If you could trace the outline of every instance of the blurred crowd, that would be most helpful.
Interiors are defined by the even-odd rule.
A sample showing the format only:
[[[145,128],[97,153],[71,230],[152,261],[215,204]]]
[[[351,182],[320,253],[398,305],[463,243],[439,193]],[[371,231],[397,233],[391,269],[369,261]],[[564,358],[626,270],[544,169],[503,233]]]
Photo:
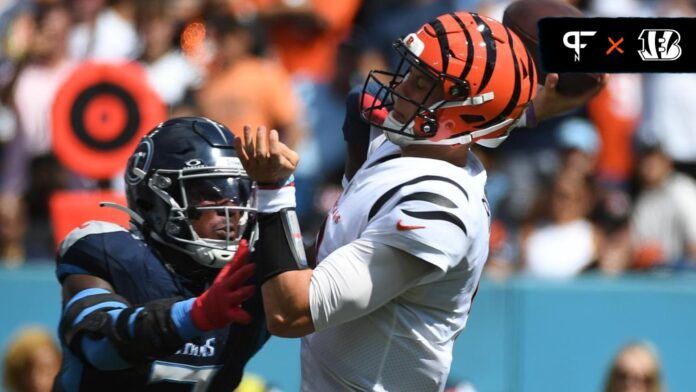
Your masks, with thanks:
[[[205,115],[240,133],[243,124],[263,125],[280,130],[281,139],[300,153],[302,159],[296,175],[299,209],[305,234],[311,239],[338,195],[345,154],[341,130],[346,92],[363,82],[368,70],[389,68],[397,61],[390,43],[438,15],[458,9],[474,10],[499,20],[510,1],[492,0],[167,0],[0,0],[0,258],[7,264],[51,259],[55,250],[48,201],[54,191],[64,189],[122,188],[121,180],[95,181],[68,170],[52,153],[51,109],[56,91],[80,62],[140,63],[150,87],[167,106],[169,116]],[[677,272],[696,268],[696,125],[689,116],[696,111],[696,74],[619,74],[611,76],[605,89],[584,108],[531,128],[517,129],[499,149],[474,148],[488,168],[488,196],[493,216],[488,274],[498,277],[522,272],[541,277],[566,278],[594,270],[609,274],[657,269]],[[628,0],[614,1],[569,1],[591,16],[696,16],[695,0]]]
[[[60,367],[62,354],[51,333],[41,326],[31,326],[23,329],[14,336],[4,353],[2,367],[3,380],[2,385],[9,392],[51,392],[53,384],[53,380]],[[631,341],[621,346],[608,366],[604,376],[602,392],[663,392],[667,390],[663,376],[662,364],[656,347],[650,341]],[[280,388],[253,374],[247,373],[235,392],[280,392]],[[473,383],[453,379],[448,381],[445,392],[478,392]]]

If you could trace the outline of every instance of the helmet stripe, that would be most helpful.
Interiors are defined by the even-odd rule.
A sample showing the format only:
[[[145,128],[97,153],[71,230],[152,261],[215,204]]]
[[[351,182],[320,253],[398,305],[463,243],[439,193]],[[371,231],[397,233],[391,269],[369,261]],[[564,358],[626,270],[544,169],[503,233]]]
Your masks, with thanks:
[[[476,127],[480,129],[486,128],[502,121],[509,116],[518,104],[518,102],[521,92],[521,82],[519,65],[515,50],[513,38],[510,31],[507,27],[504,27],[507,34],[514,69],[515,81],[512,95],[504,109],[495,117],[483,124]]]
[[[529,75],[530,83],[529,94],[527,100],[528,103],[532,98],[532,96],[536,88],[537,81],[536,78],[537,75],[534,61],[529,51],[525,48],[527,56],[527,62],[529,66]]]
[[[486,46],[486,64],[484,73],[477,93],[480,93],[487,85],[491,78],[496,63],[497,51],[496,42],[493,38],[491,29],[489,26],[478,14],[472,13],[472,17],[478,25],[478,30],[481,34]]]
[[[428,23],[435,31],[438,41],[440,48],[442,60],[442,65],[441,72],[446,73],[449,63],[449,45],[446,31],[441,21],[437,19],[435,19]]]
[[[473,57],[474,49],[473,42],[471,36],[463,22],[455,13],[448,14],[451,15],[459,25],[466,37],[467,49],[467,56],[464,68],[461,74],[460,79],[465,80],[468,75],[473,64]]]

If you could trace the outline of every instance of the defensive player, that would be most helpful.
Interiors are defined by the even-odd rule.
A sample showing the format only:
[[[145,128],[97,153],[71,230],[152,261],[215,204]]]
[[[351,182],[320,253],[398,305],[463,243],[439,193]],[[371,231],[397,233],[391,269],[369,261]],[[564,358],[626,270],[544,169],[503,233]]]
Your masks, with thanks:
[[[469,148],[474,143],[498,145],[515,125],[533,118],[528,106],[537,92],[536,71],[532,60],[519,38],[499,22],[475,14],[460,12],[442,15],[394,44],[403,61],[395,73],[373,71],[361,96],[349,96],[348,115],[344,131],[353,160],[348,163],[344,191],[327,218],[324,230],[319,234],[318,265],[313,269],[303,269],[303,260],[293,240],[284,248],[269,246],[270,239],[289,232],[286,215],[293,208],[292,186],[279,187],[272,202],[260,202],[260,245],[252,255],[260,276],[269,330],[276,335],[302,338],[302,391],[368,390],[381,391],[442,391],[451,367],[453,342],[465,326],[488,250],[489,214],[484,189],[487,173]],[[243,164],[253,179],[269,182],[282,179],[291,170],[276,131],[267,132],[261,127],[255,137],[248,128],[237,145]],[[571,99],[562,99],[553,91],[558,76],[553,74],[534,102],[537,115],[542,118],[582,104],[596,91]],[[366,150],[359,149],[370,141],[370,129],[351,119],[359,107],[372,126],[373,139]]]
[[[132,226],[128,231],[112,223],[92,221],[72,231],[62,243],[57,258],[57,276],[63,288],[63,311],[59,331],[64,350],[63,366],[55,382],[55,390],[62,391],[231,391],[238,385],[245,364],[267,339],[259,295],[249,300],[256,288],[244,283],[254,273],[254,266],[243,263],[248,256],[248,243],[256,238],[255,187],[244,171],[232,145],[233,135],[227,128],[206,118],[193,117],[167,120],[144,137],[129,161],[125,175],[128,205]]]

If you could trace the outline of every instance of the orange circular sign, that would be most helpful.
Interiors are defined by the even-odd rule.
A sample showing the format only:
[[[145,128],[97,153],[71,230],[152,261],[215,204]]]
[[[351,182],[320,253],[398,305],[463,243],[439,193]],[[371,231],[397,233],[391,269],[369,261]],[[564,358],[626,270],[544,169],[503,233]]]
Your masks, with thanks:
[[[53,144],[54,151],[63,164],[76,172],[93,179],[107,179],[119,173],[125,168],[128,158],[133,152],[142,136],[166,118],[166,109],[164,104],[154,91],[150,89],[141,66],[135,63],[109,64],[88,62],[77,67],[58,91],[52,108]]]

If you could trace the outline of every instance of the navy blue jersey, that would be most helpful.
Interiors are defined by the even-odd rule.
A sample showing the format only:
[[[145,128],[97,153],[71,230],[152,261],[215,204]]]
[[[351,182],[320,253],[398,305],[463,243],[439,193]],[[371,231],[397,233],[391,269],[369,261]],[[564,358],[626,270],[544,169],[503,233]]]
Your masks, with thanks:
[[[56,389],[72,391],[102,391],[107,390],[130,391],[232,391],[240,382],[245,364],[265,342],[269,336],[265,327],[261,296],[259,292],[243,305],[252,314],[253,322],[248,326],[234,325],[208,333],[187,343],[174,354],[140,367],[114,371],[102,371],[79,359],[64,346],[63,366],[56,380]],[[183,299],[193,297],[201,293],[191,292],[183,277],[178,275],[161,260],[162,255],[135,232],[131,232],[111,223],[92,221],[72,231],[61,245],[57,259],[57,276],[62,285],[65,278],[72,274],[86,274],[98,277],[110,283],[116,293],[128,300],[135,307],[157,299],[179,297]]]

